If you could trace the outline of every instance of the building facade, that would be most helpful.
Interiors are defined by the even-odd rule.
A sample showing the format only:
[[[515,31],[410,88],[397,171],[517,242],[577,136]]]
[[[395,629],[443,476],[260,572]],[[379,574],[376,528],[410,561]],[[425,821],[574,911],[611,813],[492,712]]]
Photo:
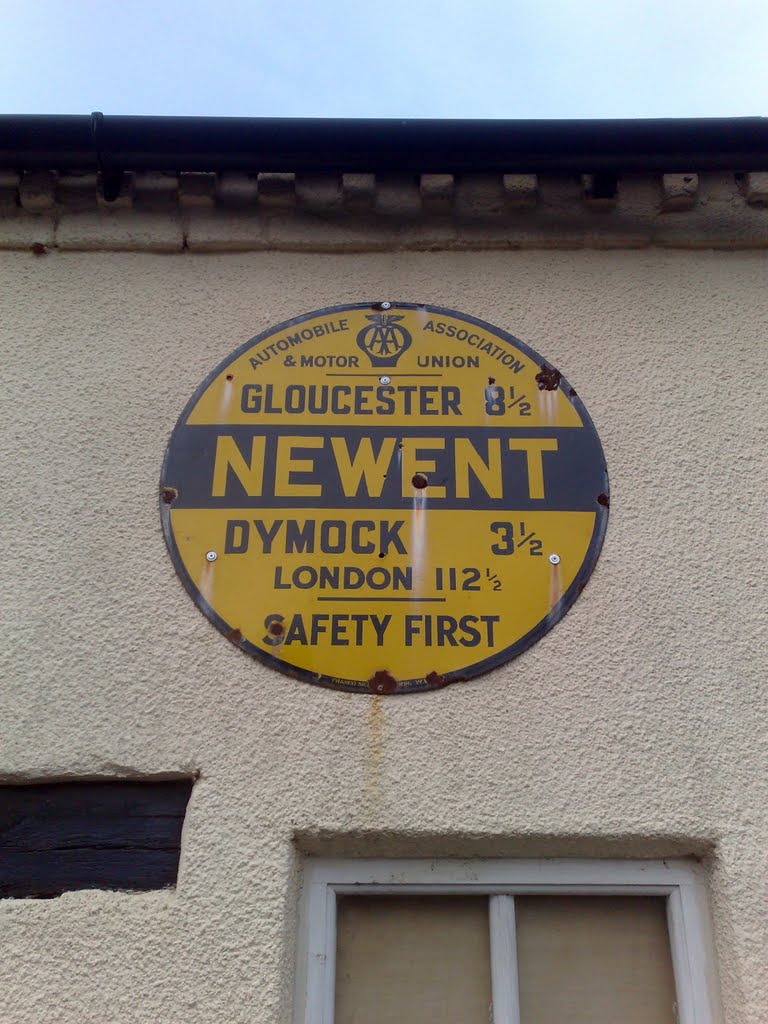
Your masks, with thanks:
[[[758,123],[750,153],[680,135],[677,151],[651,124],[637,149],[612,147],[611,125],[591,126],[594,155],[568,137],[545,156],[518,129],[496,126],[498,151],[467,156],[458,127],[446,125],[434,158],[393,138],[380,151],[365,133],[357,156],[305,129],[302,152],[215,155],[216,123],[208,127],[209,152],[157,154],[58,153],[29,118],[8,128],[0,180],[0,305],[4,378],[4,620],[0,778],[6,790],[52,783],[191,780],[176,885],[139,892],[77,884],[53,899],[7,898],[0,903],[3,1022],[316,1021],[377,1019],[408,1019],[397,1000],[400,976],[410,1006],[423,978],[440,988],[457,976],[477,977],[478,991],[424,1004],[435,1020],[469,1019],[491,990],[495,1021],[544,1021],[537,999],[556,986],[557,943],[585,907],[587,933],[601,931],[586,903],[566,907],[541,941],[554,960],[541,978],[527,899],[580,897],[615,901],[598,963],[574,968],[584,985],[604,960],[643,959],[622,937],[645,928],[621,900],[666,899],[672,974],[658,1012],[638,997],[636,1020],[760,1024],[768,1013],[765,512],[768,132]],[[467,681],[410,695],[342,692],[296,679],[237,648],[194,607],[168,554],[158,508],[161,467],[173,428],[201,381],[248,338],[314,310],[385,301],[457,310],[512,334],[562,370],[595,422],[610,476],[610,520],[593,576],[566,616],[518,657]],[[447,970],[447,980],[421,965],[414,975],[386,958],[411,935]],[[404,902],[402,919],[373,925],[350,894],[358,885],[377,913],[379,893]],[[338,941],[318,906],[338,889]],[[579,1021],[576,995],[565,992],[561,1019]],[[465,896],[458,918],[429,903]],[[611,1019],[617,1005],[595,998],[595,1020]],[[423,923],[409,899],[437,914]]]

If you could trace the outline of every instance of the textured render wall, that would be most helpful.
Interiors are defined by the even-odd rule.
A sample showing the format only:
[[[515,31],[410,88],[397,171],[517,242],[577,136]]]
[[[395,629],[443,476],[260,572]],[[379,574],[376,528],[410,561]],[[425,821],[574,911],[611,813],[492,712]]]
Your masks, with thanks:
[[[287,1021],[290,1014],[300,853],[703,856],[707,867],[726,1022],[758,1024],[768,1017],[766,653],[766,259],[761,253],[649,252],[299,255],[6,254],[0,298],[5,408],[1,438],[4,512],[1,779],[201,772],[189,809],[178,890],[154,894],[74,893],[49,901],[5,901],[0,910],[0,1018],[4,1023]],[[164,447],[177,416],[196,385],[228,351],[270,324],[322,305],[370,298],[424,301],[451,306],[508,328],[562,368],[586,402],[604,442],[612,483],[611,519],[602,558],[589,586],[563,622],[521,658],[478,681],[408,698],[362,697],[313,688],[268,670],[240,653],[200,616],[177,579],[161,538],[156,492]]]

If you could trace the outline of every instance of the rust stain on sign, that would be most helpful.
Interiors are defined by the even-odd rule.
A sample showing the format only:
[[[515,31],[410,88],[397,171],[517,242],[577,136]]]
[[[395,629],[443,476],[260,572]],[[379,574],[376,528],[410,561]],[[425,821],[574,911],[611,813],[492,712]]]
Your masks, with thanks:
[[[397,681],[387,670],[377,670],[369,680],[369,687],[371,691],[377,694],[392,693],[397,689]]]
[[[556,391],[560,385],[562,375],[559,370],[546,364],[542,364],[540,371],[535,378],[539,390],[550,391]]]

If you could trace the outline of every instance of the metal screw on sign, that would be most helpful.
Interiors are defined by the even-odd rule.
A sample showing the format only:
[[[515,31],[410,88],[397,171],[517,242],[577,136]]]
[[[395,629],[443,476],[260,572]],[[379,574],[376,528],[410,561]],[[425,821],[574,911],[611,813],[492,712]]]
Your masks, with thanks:
[[[384,301],[380,303],[382,309],[390,309],[391,307],[391,302],[387,301]]]
[[[551,564],[555,565],[559,564],[561,560],[559,555],[555,553],[549,555],[549,560]]]
[[[205,557],[208,562],[213,562],[217,560],[217,553],[214,551],[208,551]]]
[[[383,375],[385,376],[380,377],[380,383],[384,385],[389,384],[391,379],[389,376]]]

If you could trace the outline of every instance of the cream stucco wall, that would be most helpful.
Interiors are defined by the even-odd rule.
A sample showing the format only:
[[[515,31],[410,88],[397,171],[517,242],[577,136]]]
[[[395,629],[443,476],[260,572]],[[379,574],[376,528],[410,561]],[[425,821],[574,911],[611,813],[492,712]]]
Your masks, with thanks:
[[[768,1019],[768,783],[766,739],[766,412],[768,284],[763,253],[649,251],[308,254],[13,253],[2,256],[0,307],[3,378],[3,609],[0,780],[199,772],[186,824],[178,890],[144,895],[86,892],[44,901],[5,901],[0,908],[0,1019],[7,1024],[286,1021],[290,1018],[298,887],[303,854],[699,856],[707,870],[725,1021],[754,1024]],[[170,430],[195,387],[226,353],[268,325],[330,303],[386,298],[446,305],[504,326],[562,368],[583,398],[601,434],[611,476],[612,508],[605,548],[591,583],[561,624],[518,660],[476,681],[410,697],[366,697],[313,688],[266,669],[237,651],[196,610],[177,578],[163,543],[157,506],[159,469]]]

